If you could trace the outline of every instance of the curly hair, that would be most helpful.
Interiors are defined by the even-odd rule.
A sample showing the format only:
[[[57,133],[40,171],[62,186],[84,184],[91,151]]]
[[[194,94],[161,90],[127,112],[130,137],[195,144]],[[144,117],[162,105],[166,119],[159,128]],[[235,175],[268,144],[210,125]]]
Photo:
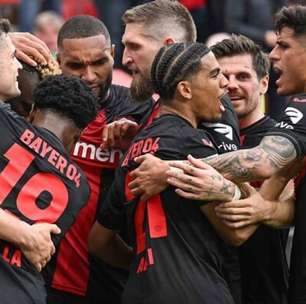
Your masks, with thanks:
[[[174,96],[177,84],[181,81],[197,73],[201,65],[201,59],[211,50],[202,43],[174,43],[174,44],[162,47],[157,54],[152,64],[151,75],[152,82],[156,93],[158,93],[163,100],[170,100]]]
[[[40,82],[34,91],[33,96],[33,100],[36,108],[50,110],[60,114],[72,120],[78,128],[83,129],[96,117],[98,108],[98,100],[93,94],[91,90],[83,81],[76,77],[59,75],[54,76],[49,76]]]

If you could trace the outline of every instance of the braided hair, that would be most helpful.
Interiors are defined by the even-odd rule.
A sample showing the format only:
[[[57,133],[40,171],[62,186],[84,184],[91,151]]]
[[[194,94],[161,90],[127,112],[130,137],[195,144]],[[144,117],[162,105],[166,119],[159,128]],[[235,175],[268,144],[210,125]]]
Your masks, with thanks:
[[[201,43],[175,43],[170,45],[162,47],[157,54],[152,64],[151,73],[151,78],[155,92],[158,93],[163,100],[169,100],[173,98],[175,93],[176,87],[179,82],[197,73],[201,66],[201,58],[211,51],[210,49]]]

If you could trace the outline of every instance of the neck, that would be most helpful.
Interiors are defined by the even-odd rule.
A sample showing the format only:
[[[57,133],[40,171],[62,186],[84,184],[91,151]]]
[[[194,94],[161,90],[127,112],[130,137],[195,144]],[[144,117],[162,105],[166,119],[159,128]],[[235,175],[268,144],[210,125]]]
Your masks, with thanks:
[[[240,118],[239,117],[239,121],[240,129],[242,129],[248,127],[252,125],[264,117],[264,115],[260,109],[259,108],[259,107],[244,117]]]
[[[198,122],[197,118],[195,116],[188,106],[188,102],[186,103],[181,101],[173,100],[169,104],[165,104],[161,103],[160,111],[160,115],[169,114],[176,114],[176,115],[181,117],[188,121],[195,128],[197,128]]]
[[[35,116],[32,121],[32,124],[37,127],[44,128],[48,130],[54,134],[64,145],[65,149],[69,151],[71,147],[74,142],[74,129],[73,125],[70,120],[62,116],[61,115],[59,119],[59,114],[55,113],[51,111],[42,111],[36,110]]]

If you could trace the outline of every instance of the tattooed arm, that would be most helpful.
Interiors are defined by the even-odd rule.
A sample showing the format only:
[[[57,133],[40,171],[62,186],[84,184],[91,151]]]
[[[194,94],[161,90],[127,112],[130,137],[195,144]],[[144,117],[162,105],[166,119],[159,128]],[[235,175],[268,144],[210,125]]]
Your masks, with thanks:
[[[297,156],[296,150],[293,144],[286,138],[282,136],[265,136],[261,141],[260,145],[251,149],[241,150],[220,155],[209,157],[202,160],[215,168],[227,178],[236,182],[242,182],[265,179],[270,177],[295,159]]]

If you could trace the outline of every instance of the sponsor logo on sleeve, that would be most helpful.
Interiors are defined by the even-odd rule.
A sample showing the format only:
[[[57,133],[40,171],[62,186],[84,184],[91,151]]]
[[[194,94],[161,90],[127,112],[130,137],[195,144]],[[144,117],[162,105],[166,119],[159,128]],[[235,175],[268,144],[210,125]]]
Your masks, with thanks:
[[[296,125],[303,117],[303,113],[297,109],[293,107],[288,107],[285,109],[285,113],[288,117],[293,125]],[[282,121],[278,123],[277,122],[276,127],[290,129],[294,129],[294,127],[290,124],[286,122]]]

